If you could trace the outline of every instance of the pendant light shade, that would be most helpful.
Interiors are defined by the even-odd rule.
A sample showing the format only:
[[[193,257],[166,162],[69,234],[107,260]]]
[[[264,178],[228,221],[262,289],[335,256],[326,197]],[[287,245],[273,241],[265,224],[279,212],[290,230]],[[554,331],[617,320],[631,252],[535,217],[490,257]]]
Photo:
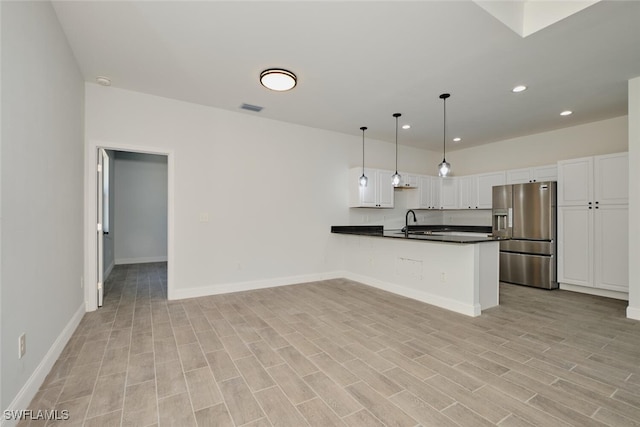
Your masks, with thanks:
[[[450,97],[450,94],[444,93],[438,97],[443,100],[443,113],[444,111],[443,118],[443,161],[438,165],[439,171],[439,177],[447,177],[451,169],[451,165],[446,161],[446,145],[445,147],[446,139],[446,99]]]
[[[398,119],[401,115],[401,113],[394,113],[393,116],[396,120],[395,136],[396,150],[396,169],[394,174],[392,177],[392,185],[395,187],[399,186],[401,181],[401,176],[398,172],[397,168],[398,158]]]
[[[367,129],[367,127],[361,127],[360,130],[362,130],[362,174],[359,179],[359,183],[360,187],[366,187],[368,183],[368,179],[365,175],[364,170],[364,147],[365,149],[364,143],[365,139],[364,134]]]

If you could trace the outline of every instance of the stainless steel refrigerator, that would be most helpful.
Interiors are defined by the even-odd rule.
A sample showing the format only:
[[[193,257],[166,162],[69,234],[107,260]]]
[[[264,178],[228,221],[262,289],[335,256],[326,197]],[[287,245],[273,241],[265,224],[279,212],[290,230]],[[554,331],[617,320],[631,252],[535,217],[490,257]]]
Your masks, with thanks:
[[[549,181],[499,186],[493,186],[492,232],[495,237],[505,238],[500,243],[500,268],[499,281],[547,289],[558,289],[557,276],[556,249],[556,182]]]

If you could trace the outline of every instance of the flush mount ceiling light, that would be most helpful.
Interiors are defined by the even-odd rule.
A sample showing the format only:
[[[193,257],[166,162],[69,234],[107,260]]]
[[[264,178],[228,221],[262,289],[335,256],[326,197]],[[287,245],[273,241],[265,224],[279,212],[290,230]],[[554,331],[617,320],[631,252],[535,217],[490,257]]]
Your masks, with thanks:
[[[368,182],[368,178],[365,176],[364,169],[364,152],[365,144],[364,146],[365,139],[364,135],[366,130],[367,130],[367,127],[361,127],[360,129],[362,132],[362,174],[359,179],[359,183],[360,187],[366,187]]]
[[[111,85],[111,81],[108,77],[102,76],[97,76],[96,78],[96,82],[101,85],[104,86],[109,86]]]
[[[454,139],[453,137],[453,142],[460,142],[461,140],[461,138],[459,137],[455,137]]]
[[[393,176],[392,177],[392,183],[394,187],[400,186],[399,185],[401,180],[401,176],[398,172],[397,168],[398,158],[398,119],[401,115],[401,113],[394,113],[393,116],[396,120],[395,134],[396,140],[396,170]]]
[[[527,88],[527,86],[523,85],[517,85],[519,86],[515,86],[512,90],[512,92],[517,93],[525,91]]]
[[[297,78],[295,74],[285,69],[274,68],[270,69],[267,69],[261,72],[260,77],[260,83],[265,87],[271,90],[278,91],[288,91],[295,87],[297,83]]]
[[[573,112],[570,110],[565,110],[560,113],[561,116],[568,116],[572,114]]]
[[[439,165],[439,177],[446,177],[450,171],[451,166],[446,160],[446,144],[445,146],[446,139],[446,99],[450,97],[450,94],[444,93],[438,97],[443,100],[443,113],[444,111],[443,120],[443,161]]]
[[[406,130],[411,128],[412,127],[408,124],[406,124],[402,126],[402,129]]]

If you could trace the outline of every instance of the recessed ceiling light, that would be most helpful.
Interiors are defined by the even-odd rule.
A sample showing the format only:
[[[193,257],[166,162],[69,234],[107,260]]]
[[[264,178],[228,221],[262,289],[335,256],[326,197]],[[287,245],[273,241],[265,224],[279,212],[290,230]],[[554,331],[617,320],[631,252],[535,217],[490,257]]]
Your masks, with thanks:
[[[512,92],[517,93],[525,91],[527,88],[527,86],[523,85],[517,85],[519,86],[515,86],[512,90]]]
[[[573,112],[570,110],[565,110],[560,113],[561,116],[567,116],[572,114]]]
[[[111,84],[111,80],[107,77],[101,76],[97,76],[96,78],[96,82],[101,85],[104,86],[110,86]]]
[[[453,142],[460,142],[461,140],[461,138],[459,137],[455,137],[454,139],[453,137]]]
[[[402,129],[409,129],[412,127],[408,124],[406,124],[402,126]]]
[[[297,83],[297,78],[295,74],[287,70],[283,69],[274,68],[272,69],[267,69],[261,72],[260,77],[260,83],[267,88],[276,91],[287,91],[295,87]]]

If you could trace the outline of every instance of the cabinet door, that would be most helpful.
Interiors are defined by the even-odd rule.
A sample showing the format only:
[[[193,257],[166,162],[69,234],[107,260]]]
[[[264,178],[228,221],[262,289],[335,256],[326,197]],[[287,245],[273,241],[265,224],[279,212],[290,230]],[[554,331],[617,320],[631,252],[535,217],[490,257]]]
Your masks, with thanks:
[[[505,176],[505,172],[493,173],[481,174],[477,176],[477,208],[482,209],[492,209],[492,187],[498,185],[504,185],[506,180]]]
[[[401,176],[402,178],[399,187],[408,188],[417,188],[419,183],[418,182],[418,176],[413,174],[409,174],[405,172],[401,172]]]
[[[619,153],[615,154],[598,156],[594,158],[594,167],[595,171],[594,182],[594,201],[598,204],[628,204],[628,153]]]
[[[389,208],[393,208],[394,204],[394,189],[392,181],[393,172],[389,171],[379,170],[377,173],[377,192],[376,203],[377,207]]]
[[[475,209],[477,205],[477,176],[464,176],[458,178],[458,188],[459,200],[458,205],[460,209]]]
[[[557,188],[558,206],[576,206],[580,205],[585,206],[590,202],[593,202],[593,191],[592,187],[593,179],[593,157],[583,158],[561,161],[558,162],[558,184]]]
[[[432,189],[431,185],[432,177],[428,176],[420,176],[420,192],[419,209],[428,209],[432,208]]]
[[[628,292],[629,279],[628,235],[628,205],[603,205],[593,210],[595,227],[594,243],[595,287],[618,291]]]
[[[442,185],[440,177],[431,177],[431,198],[430,209],[441,209],[441,193],[442,191],[441,187]]]
[[[518,169],[510,170],[506,171],[506,184],[511,184],[526,183],[531,182],[532,178],[532,169],[528,168]]]
[[[536,167],[532,169],[532,178],[534,182],[551,181],[557,181],[558,177],[558,169],[557,165],[551,165],[547,166]]]
[[[593,251],[593,213],[595,209],[590,209],[586,206],[558,207],[558,281],[563,283],[593,287],[593,271],[592,267]]]
[[[441,186],[440,204],[440,208],[445,209],[458,209],[458,178],[454,177],[447,177],[445,178],[440,178]]]

